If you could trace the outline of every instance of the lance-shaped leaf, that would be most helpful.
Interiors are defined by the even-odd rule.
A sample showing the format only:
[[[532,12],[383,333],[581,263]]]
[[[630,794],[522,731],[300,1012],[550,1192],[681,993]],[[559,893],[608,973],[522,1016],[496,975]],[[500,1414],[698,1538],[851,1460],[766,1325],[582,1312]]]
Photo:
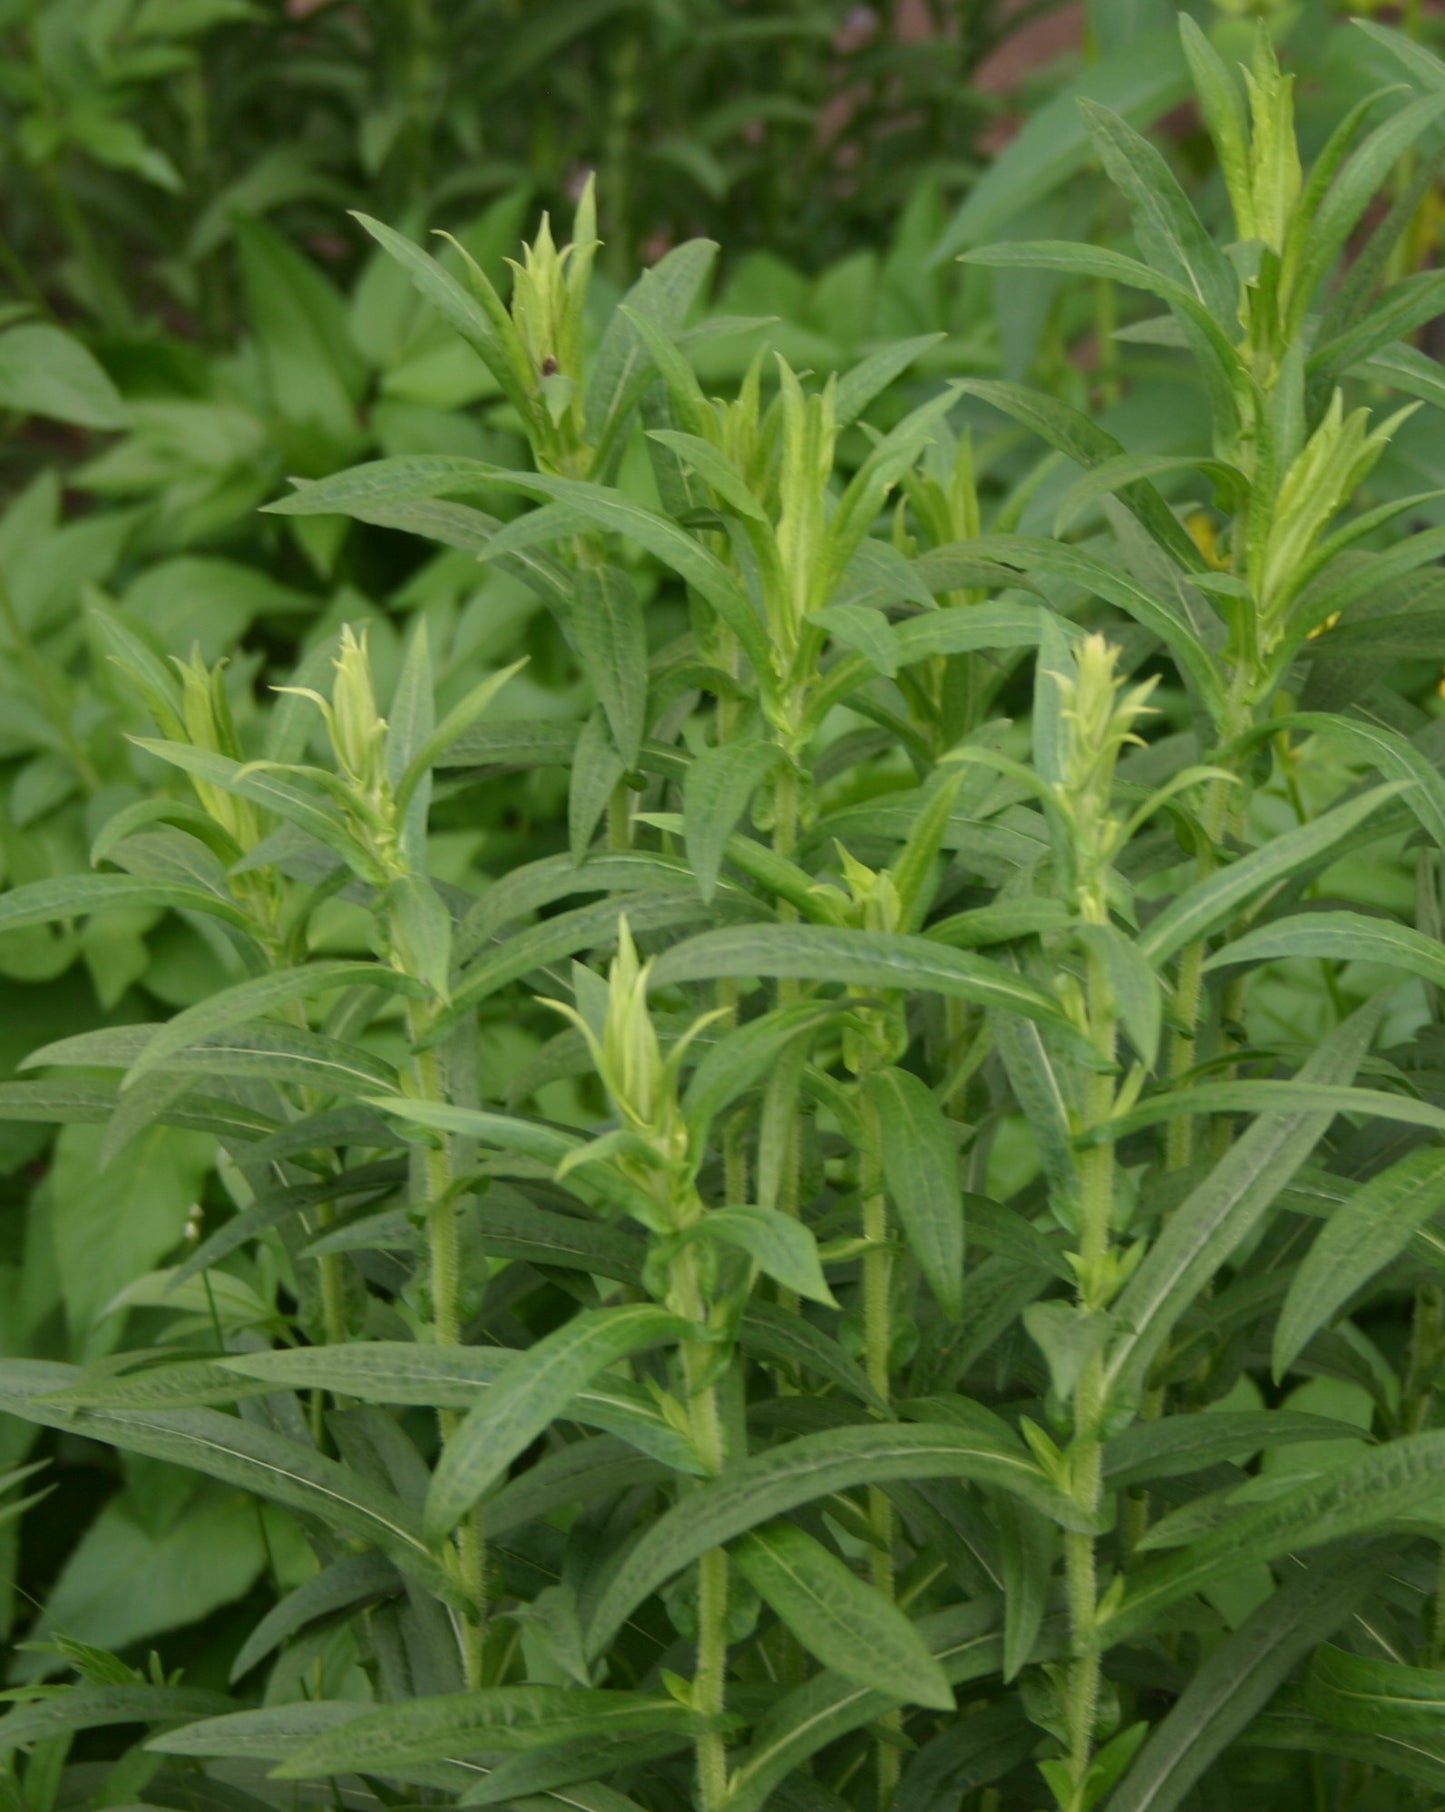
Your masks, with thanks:
[[[1336,1208],[1294,1275],[1274,1332],[1273,1367],[1276,1379],[1283,1375],[1318,1329],[1327,1324],[1361,1288],[1405,1250],[1415,1230],[1445,1206],[1445,1150],[1427,1146],[1415,1151],[1366,1182]]]
[[[312,1740],[273,1771],[273,1779],[313,1779],[336,1773],[365,1773],[493,1751],[524,1750],[582,1737],[670,1730],[695,1733],[718,1727],[718,1721],[686,1707],[666,1694],[541,1685],[492,1687],[422,1699],[370,1712]]]
[[[957,1144],[934,1094],[917,1076],[896,1067],[867,1074],[862,1085],[864,1102],[871,1108],[886,1185],[909,1245],[944,1313],[957,1320],[963,1313],[964,1209]]]
[[[1330,1124],[1332,1110],[1263,1114],[1241,1137],[1177,1208],[1113,1306],[1120,1326],[1126,1330],[1111,1347],[1106,1364],[1106,1383],[1109,1391],[1140,1390],[1150,1364],[1175,1324],[1210,1278],[1249,1233],[1302,1164]],[[1324,1040],[1300,1071],[1299,1082],[1335,1087],[1349,1082],[1363,1060],[1379,1024],[1385,1002],[1375,1001],[1358,1010]]]
[[[843,1677],[906,1701],[951,1711],[954,1696],[946,1677],[912,1620],[873,1586],[866,1583],[819,1541],[791,1524],[782,1521],[748,1534],[732,1551],[739,1570],[805,1648],[822,1664]]]
[[[922,936],[820,926],[738,926],[700,934],[668,949],[655,961],[654,985],[741,976],[784,977],[902,991],[932,992],[997,1007],[1066,1029],[1069,1025],[1055,1001],[1023,977],[987,959],[944,947]]]
[[[233,899],[200,887],[130,875],[105,873],[67,875],[29,883],[0,894],[0,933],[104,912],[155,909],[202,912],[243,929],[250,929],[253,921]]]
[[[1202,705],[1217,722],[1223,715],[1227,690],[1216,659],[1175,606],[1158,598],[1116,566],[1071,545],[1026,535],[987,535],[972,543],[979,555],[1019,566],[1023,571],[1045,573],[1077,585],[1111,603],[1159,637],[1194,688]]]
[[[785,756],[774,742],[757,740],[732,740],[704,751],[688,767],[683,788],[683,826],[689,862],[704,902],[711,902],[716,890],[718,874],[727,843],[757,788]]]
[[[1200,1083],[1148,1099],[1132,1110],[1090,1130],[1089,1143],[1121,1138],[1141,1128],[1185,1114],[1235,1113],[1262,1114],[1292,1109],[1323,1112],[1372,1114],[1378,1118],[1445,1131],[1445,1111],[1409,1096],[1362,1088],[1263,1079],[1222,1083]]]
[[[1205,965],[1211,968],[1285,958],[1326,958],[1344,962],[1365,961],[1399,968],[1439,986],[1445,984],[1445,951],[1438,941],[1392,920],[1346,911],[1299,914],[1258,928],[1223,948]]]
[[[1138,1569],[1120,1606],[1101,1620],[1099,1635],[1109,1645],[1152,1626],[1167,1608],[1238,1566],[1241,1553],[1266,1562],[1285,1554],[1379,1531],[1436,1513],[1445,1469],[1445,1429],[1404,1437],[1364,1451],[1268,1501],[1240,1511],[1169,1558]]]
[[[9,1751],[46,1739],[114,1725],[163,1722],[206,1716],[227,1711],[232,1703],[223,1695],[202,1689],[137,1683],[132,1685],[88,1685],[65,1688],[31,1703],[20,1703],[0,1718],[0,1750]]]
[[[126,1075],[126,1087],[207,1038],[313,996],[345,988],[365,986],[416,996],[426,993],[422,983],[381,963],[334,959],[246,979],[185,1009],[156,1029]]]
[[[737,637],[761,677],[771,671],[769,646],[760,615],[725,565],[684,530],[665,517],[608,488],[578,480],[523,473],[497,473],[489,482],[556,500],[596,527],[621,534],[641,545],[691,585]],[[525,516],[497,533],[488,551],[488,559],[499,559],[517,545],[526,545],[530,533]],[[560,522],[556,534],[565,532]]]
[[[693,1229],[695,1237],[731,1246],[746,1253],[768,1276],[803,1297],[830,1307],[837,1306],[823,1273],[815,1236],[800,1220],[777,1210],[751,1206],[731,1206],[708,1211]]]
[[[605,713],[617,751],[628,769],[636,766],[647,723],[647,638],[641,603],[628,576],[614,566],[581,568],[576,577],[569,621],[582,667]]]
[[[434,1540],[446,1535],[510,1465],[564,1410],[597,1373],[627,1354],[666,1341],[685,1339],[698,1333],[689,1322],[654,1304],[644,1303],[584,1312],[513,1359],[450,1436],[429,1487],[425,1517],[426,1529]]]
[[[1190,291],[1200,305],[1221,322],[1233,322],[1238,312],[1238,282],[1233,269],[1203,225],[1161,153],[1126,122],[1106,108],[1086,98],[1079,102],[1090,134],[1111,179],[1128,199],[1137,241],[1151,265],[1164,276]]]
[[[355,1474],[350,1468],[266,1427],[207,1409],[155,1412],[64,1409],[46,1401],[47,1393],[63,1389],[78,1379],[76,1368],[37,1361],[9,1360],[0,1369],[0,1409],[23,1419],[72,1432],[206,1474],[245,1491],[315,1517],[326,1528],[370,1542],[447,1603],[460,1603],[461,1594],[424,1539],[413,1512],[383,1485]]]
[[[589,1630],[589,1653],[603,1653],[622,1623],[649,1594],[702,1553],[800,1505],[858,1485],[931,1478],[967,1478],[1017,1494],[1066,1527],[1088,1526],[1093,1519],[1049,1484],[1021,1444],[999,1433],[994,1417],[970,1427],[935,1424],[891,1425],[837,1429],[799,1437],[783,1446],[733,1463],[719,1478],[690,1495],[658,1519],[625,1555],[597,1600]]]
[[[774,1790],[824,1746],[878,1718],[898,1703],[897,1698],[843,1680],[827,1671],[783,1696],[760,1723],[734,1774],[728,1801],[729,1812],[760,1812]],[[957,1686],[996,1673],[1002,1660],[999,1601],[990,1597],[920,1618],[919,1630],[951,1683]],[[1046,1661],[1061,1653],[1061,1623],[1055,1618],[1043,1631],[1032,1659]]]
[[[1208,1657],[1145,1744],[1110,1800],[1110,1812],[1173,1812],[1202,1774],[1264,1707],[1303,1657],[1348,1619],[1378,1586],[1388,1565],[1388,1551],[1379,1544],[1361,1554],[1314,1563],[1265,1600]]]
[[[310,1623],[337,1612],[400,1594],[404,1582],[390,1561],[377,1553],[351,1554],[330,1563],[280,1599],[255,1625],[232,1662],[229,1677],[233,1684]]]
[[[1445,1738],[1445,1679],[1438,1668],[1421,1667],[1350,1652],[1328,1644],[1314,1654],[1303,1693],[1306,1705],[1321,1720],[1338,1729],[1401,1737]]]
[[[486,1399],[521,1355],[506,1349],[383,1341],[342,1344],[230,1356],[220,1368],[249,1380],[304,1390],[320,1389],[368,1403],[468,1410]],[[701,1470],[688,1440],[667,1422],[646,1390],[622,1377],[596,1377],[582,1387],[564,1404],[566,1418],[613,1432],[680,1471],[694,1473]]]
[[[1322,864],[1335,844],[1376,815],[1384,804],[1402,791],[1404,783],[1393,782],[1371,789],[1295,829],[1283,833],[1185,891],[1151,921],[1138,941],[1141,952],[1155,965],[1162,963],[1185,945],[1210,934],[1246,903],[1284,879]]]

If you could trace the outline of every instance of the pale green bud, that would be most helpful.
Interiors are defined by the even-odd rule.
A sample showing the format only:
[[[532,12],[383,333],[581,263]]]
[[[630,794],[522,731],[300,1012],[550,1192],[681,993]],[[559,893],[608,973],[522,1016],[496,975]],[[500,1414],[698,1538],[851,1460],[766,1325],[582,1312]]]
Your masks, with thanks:
[[[244,759],[224,684],[224,661],[209,670],[196,651],[188,662],[174,661],[182,686],[182,717],[191,746],[237,760]],[[261,837],[258,815],[250,802],[193,774],[191,782],[206,813],[244,849],[250,849]]]
[[[1108,869],[1124,834],[1123,822],[1111,813],[1114,772],[1119,755],[1126,746],[1142,742],[1134,726],[1153,709],[1146,703],[1158,681],[1154,677],[1128,690],[1116,670],[1121,650],[1097,633],[1085,637],[1075,650],[1074,673],[1053,675],[1063,697],[1062,717],[1065,731],[1062,779],[1055,788],[1060,806],[1070,825],[1073,863],[1080,913],[1098,923],[1108,918]]]
[[[658,1126],[665,1098],[664,1059],[646,1002],[650,963],[640,963],[625,916],[619,920],[618,950],[609,972],[609,999],[602,1043],[603,1078],[619,1110],[640,1129],[652,1129]]]
[[[377,708],[364,627],[358,639],[348,624],[341,632],[340,650],[334,662],[336,672],[329,725],[335,755],[344,773],[367,797],[378,798],[385,788],[384,752],[386,725]]]
[[[1282,75],[1269,42],[1261,31],[1252,68],[1243,70],[1252,116],[1251,172],[1252,235],[1282,253],[1302,189],[1302,174],[1295,129],[1293,97],[1294,77]]]

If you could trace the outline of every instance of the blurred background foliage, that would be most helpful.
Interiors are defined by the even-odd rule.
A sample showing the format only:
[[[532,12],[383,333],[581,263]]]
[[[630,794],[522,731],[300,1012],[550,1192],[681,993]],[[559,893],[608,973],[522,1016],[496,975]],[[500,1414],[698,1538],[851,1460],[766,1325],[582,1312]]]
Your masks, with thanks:
[[[952,255],[987,239],[1072,237],[1124,244],[1128,221],[1094,166],[1075,99],[1088,94],[1145,128],[1162,122],[1173,165],[1211,222],[1227,203],[1188,92],[1173,6],[1156,0],[914,0],[856,6],[777,0],[0,0],[0,885],[87,869],[98,828],[160,787],[160,771],[125,740],[147,720],[105,659],[104,619],[116,618],[159,653],[227,658],[232,708],[244,735],[273,682],[349,623],[367,622],[381,687],[389,689],[406,621],[425,612],[446,686],[527,653],[531,665],[506,691],[507,715],[580,721],[592,697],[554,623],[523,588],[465,553],[340,518],[259,516],[288,475],[316,477],[366,457],[439,450],[523,464],[521,436],[489,373],[347,216],[359,206],[413,235],[449,228],[497,281],[543,209],[569,218],[587,172],[596,170],[604,247],[594,295],[601,321],[639,269],[695,234],[719,242],[697,358],[716,383],[734,382],[762,344],[817,374],[851,364],[883,340],[942,333],[890,406],[947,371],[1026,377],[1092,413],[1134,452],[1182,452],[1199,443],[1206,404],[1177,350],[1129,335],[1132,305],[1111,289],[1036,271],[963,268]],[[285,1584],[306,1565],[283,1518],[150,1461],[0,1423],[0,1471],[41,1453],[58,1461],[45,1514],[0,1520],[0,1631],[70,1637],[125,1653],[162,1637],[166,1664],[197,1684],[222,1683],[265,1571]],[[11,1353],[87,1361],[145,1340],[145,1296],[116,1300],[194,1232],[216,1187],[209,1139],[155,1128],[102,1167],[99,1128],[0,1125],[0,1347]],[[224,979],[223,954],[178,917],[139,912],[0,936],[0,1077],[35,1045],[102,1023],[150,1019],[206,996]],[[544,768],[466,790],[440,816],[441,873],[490,876],[566,846],[566,776]],[[1261,9],[1294,72],[1306,155],[1351,104],[1398,73],[1326,0]],[[975,402],[976,464],[986,495],[1009,496],[1017,523],[1046,529],[1070,473],[1021,429]],[[1405,427],[1372,478],[1381,495],[1445,488],[1445,444],[1420,417]],[[1404,269],[1435,261],[1443,211],[1432,169],[1403,169],[1396,200],[1414,212]],[[534,1047],[501,1010],[482,1038],[498,1091]],[[1245,50],[1258,7],[1190,6],[1223,49]],[[1445,22],[1419,5],[1380,14],[1437,45]],[[1433,710],[1440,663],[1418,660],[1414,692]],[[357,932],[338,902],[327,935],[344,952]],[[17,1678],[54,1665],[55,1657],[15,1650]],[[629,454],[620,482],[646,490],[646,460]],[[1277,1006],[1308,1037],[1298,998]]]

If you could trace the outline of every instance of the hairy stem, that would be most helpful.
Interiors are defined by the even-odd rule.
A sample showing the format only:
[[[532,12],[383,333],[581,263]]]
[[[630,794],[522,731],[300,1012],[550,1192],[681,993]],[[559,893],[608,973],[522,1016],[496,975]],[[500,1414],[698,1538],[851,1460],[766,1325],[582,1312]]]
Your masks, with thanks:
[[[881,1129],[876,1108],[866,1101],[863,1106],[862,1201],[862,1234],[869,1243],[863,1262],[865,1364],[869,1381],[883,1403],[889,1402],[891,1374],[890,1359],[892,1342],[891,1299],[893,1255],[889,1245],[887,1201],[880,1156]],[[876,1485],[868,1490],[868,1515],[873,1538],[870,1560],[873,1585],[890,1600],[895,1596],[894,1527],[891,1499]],[[885,1738],[878,1739],[876,1765],[880,1808],[887,1808],[898,1785],[900,1753],[897,1747]],[[901,1721],[897,1712],[888,1714],[884,1722],[898,1727]]]
[[[426,1147],[421,1167],[422,1203],[425,1213],[430,1258],[433,1334],[438,1345],[457,1345],[461,1339],[460,1300],[461,1265],[459,1216],[453,1186],[453,1161],[450,1141],[446,1134],[437,1134],[437,1143]],[[461,1582],[473,1609],[464,1615],[460,1635],[465,1678],[470,1688],[482,1684],[486,1630],[485,1591],[485,1540],[481,1509],[476,1507],[460,1524],[455,1535]],[[425,1025],[421,1008],[414,1003],[408,1006],[408,1021],[414,1053],[411,1066],[413,1086],[421,1099],[444,1102],[447,1098],[441,1063],[435,1048],[420,1048]],[[439,1409],[438,1428],[444,1445],[452,1438],[463,1417],[457,1410]]]
[[[1068,1678],[1066,1713],[1071,1800],[1066,1812],[1082,1812],[1086,1779],[1092,1758],[1101,1678],[1101,1660],[1091,1645],[1098,1603],[1098,1560],[1093,1536],[1070,1530],[1065,1536],[1065,1572],[1072,1655]],[[1114,1151],[1111,1141],[1088,1148],[1080,1163],[1080,1308],[1098,1311],[1107,1305],[1114,1185]],[[1074,1397],[1074,1437],[1070,1450],[1070,1490],[1076,1502],[1091,1515],[1097,1514],[1102,1498],[1101,1438],[1105,1401],[1103,1356],[1096,1354],[1085,1366]],[[1090,1128],[1107,1123],[1113,1108],[1113,1073],[1117,1031],[1110,989],[1102,961],[1091,948],[1088,964],[1087,1005],[1089,1033],[1098,1058],[1110,1069],[1091,1072],[1087,1084],[1086,1121]]]
[[[729,1572],[727,1552],[720,1547],[704,1553],[699,1562],[698,1635],[692,1698],[695,1709],[720,1720],[725,1710],[728,1637]],[[717,1385],[707,1380],[716,1360],[715,1348],[703,1342],[684,1342],[681,1355],[692,1439],[701,1462],[713,1476],[723,1472],[726,1456],[726,1441]],[[720,1730],[699,1734],[695,1747],[698,1789],[698,1812],[719,1812],[727,1797],[727,1765],[724,1739]],[[707,1314],[698,1279],[694,1248],[687,1248],[674,1264],[672,1299],[679,1312],[701,1322]]]

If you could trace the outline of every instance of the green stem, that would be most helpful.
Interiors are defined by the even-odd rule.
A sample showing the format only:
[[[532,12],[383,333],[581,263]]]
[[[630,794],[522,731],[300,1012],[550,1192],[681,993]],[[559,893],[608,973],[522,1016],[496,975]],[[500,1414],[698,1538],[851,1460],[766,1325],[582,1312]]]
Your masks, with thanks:
[[[1202,973],[1206,950],[1205,940],[1196,940],[1182,951],[1173,1003],[1176,1026],[1171,1039],[1169,1062],[1169,1080],[1177,1087],[1195,1063],[1202,996]],[[1201,819],[1208,845],[1199,858],[1197,878],[1203,880],[1213,868],[1212,849],[1223,835],[1229,807],[1230,783],[1221,779],[1209,783]],[[1171,1171],[1187,1167],[1193,1154],[1194,1118],[1186,1114],[1171,1120],[1166,1137],[1166,1168]]]
[[[437,1143],[426,1148],[422,1162],[423,1200],[429,1246],[434,1340],[440,1345],[455,1345],[461,1342],[460,1299],[461,1264],[459,1219],[453,1183],[453,1162],[450,1138],[438,1133]],[[485,1593],[485,1540],[482,1512],[478,1507],[457,1527],[456,1542],[461,1581],[473,1609],[463,1615],[461,1634],[462,1659],[467,1686],[475,1688],[482,1684],[486,1626]],[[420,1004],[408,1003],[408,1025],[414,1053],[411,1066],[413,1086],[421,1099],[445,1103],[447,1097],[442,1066],[435,1048],[420,1048],[427,1024]],[[461,1411],[442,1409],[438,1411],[439,1432],[444,1445],[452,1439],[462,1419]]]
[[[1085,1784],[1092,1758],[1101,1679],[1101,1659],[1092,1646],[1098,1599],[1098,1564],[1094,1537],[1070,1530],[1065,1537],[1065,1570],[1072,1657],[1069,1669],[1066,1712],[1071,1800],[1066,1812],[1083,1812]],[[1080,1308],[1098,1312],[1107,1305],[1114,1183],[1114,1150],[1111,1141],[1088,1148],[1080,1162]],[[1074,1499],[1090,1516],[1097,1515],[1102,1499],[1101,1435],[1105,1403],[1103,1356],[1097,1354],[1085,1367],[1074,1394],[1074,1439],[1070,1449],[1070,1491]],[[1085,1117],[1090,1128],[1107,1123],[1112,1112],[1114,1089],[1112,1074],[1117,1035],[1111,992],[1102,960],[1090,949],[1087,978],[1087,1007],[1090,1036],[1098,1057],[1109,1069],[1089,1073]]]
[[[614,787],[609,797],[607,811],[608,843],[612,850],[628,850],[631,845],[631,790],[624,779]]]
[[[704,1553],[699,1562],[698,1638],[692,1698],[695,1710],[720,1720],[725,1712],[728,1636],[729,1572],[727,1552],[720,1547]],[[705,1381],[717,1359],[714,1347],[704,1342],[684,1342],[681,1353],[692,1439],[700,1460],[712,1476],[722,1473],[726,1462],[726,1441],[717,1384]],[[699,1734],[695,1746],[698,1788],[698,1812],[719,1812],[727,1799],[728,1777],[725,1743],[721,1730]],[[706,1307],[697,1277],[695,1248],[688,1247],[673,1265],[671,1298],[679,1312],[701,1322],[706,1316]]]
[[[863,1259],[865,1369],[870,1383],[884,1405],[889,1402],[891,1385],[891,1294],[893,1255],[889,1242],[887,1200],[880,1155],[881,1129],[876,1108],[865,1098],[862,1104],[863,1148],[861,1159],[862,1207],[862,1234],[869,1244]],[[891,1499],[876,1485],[868,1490],[868,1512],[873,1541],[870,1559],[873,1584],[890,1602],[895,1597],[894,1524]],[[879,1807],[887,1808],[897,1788],[900,1765],[900,1749],[884,1735],[875,1747]],[[895,1728],[901,1728],[900,1714],[894,1711],[880,1721]]]

